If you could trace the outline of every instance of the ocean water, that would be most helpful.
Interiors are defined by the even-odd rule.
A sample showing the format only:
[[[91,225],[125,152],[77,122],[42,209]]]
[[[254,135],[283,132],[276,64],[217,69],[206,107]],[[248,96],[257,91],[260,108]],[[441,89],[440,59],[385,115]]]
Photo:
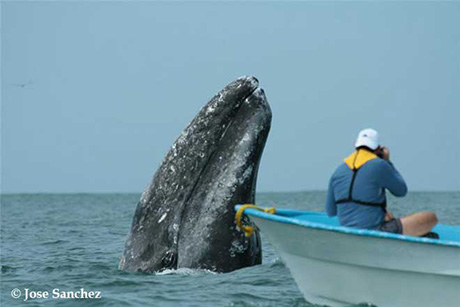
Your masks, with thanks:
[[[289,272],[262,233],[263,247],[263,264],[224,274],[217,274],[206,271],[183,269],[153,274],[125,272],[118,270],[118,264],[130,226],[133,213],[140,195],[134,194],[26,194],[26,195],[1,195],[1,306],[77,306],[264,306],[314,306],[303,298]],[[389,198],[389,209],[398,216],[421,210],[436,210],[441,223],[456,225],[460,224],[460,192],[414,192],[402,199]],[[261,193],[257,195],[257,204],[278,207],[322,211],[325,198],[325,192],[293,192],[289,193]],[[86,291],[100,291],[101,299],[53,299],[54,291],[60,292],[79,291],[82,287]],[[25,289],[32,291],[49,291],[49,297],[24,300]],[[18,289],[23,293],[16,299],[12,297],[12,289]]]

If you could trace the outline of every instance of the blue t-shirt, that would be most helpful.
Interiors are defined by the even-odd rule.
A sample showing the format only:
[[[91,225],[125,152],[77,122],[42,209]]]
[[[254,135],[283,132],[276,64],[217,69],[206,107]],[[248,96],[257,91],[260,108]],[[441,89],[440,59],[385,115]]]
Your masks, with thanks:
[[[327,193],[326,210],[328,216],[338,216],[339,221],[342,226],[369,229],[376,229],[383,223],[385,214],[384,210],[379,207],[369,206],[348,202],[336,204],[336,200],[347,199],[351,182],[353,172],[344,162],[335,171],[330,180]],[[378,158],[369,161],[360,167],[359,171],[356,175],[353,190],[353,199],[361,201],[376,203],[381,203],[385,201],[385,189],[387,189],[394,195],[398,197],[406,196],[407,191],[407,187],[402,177],[391,162]]]

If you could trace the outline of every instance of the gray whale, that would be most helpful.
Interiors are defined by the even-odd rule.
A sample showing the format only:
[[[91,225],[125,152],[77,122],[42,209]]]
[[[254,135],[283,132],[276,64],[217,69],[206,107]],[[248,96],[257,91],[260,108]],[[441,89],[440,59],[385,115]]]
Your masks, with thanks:
[[[196,268],[222,272],[227,272],[261,263],[262,248],[258,231],[248,238],[237,229],[234,220],[234,205],[240,203],[254,203],[257,174],[260,160],[271,125],[271,111],[263,90],[258,87],[258,80],[253,77],[241,77],[228,85],[209,101],[186,127],[167,153],[149,185],[143,193],[134,214],[130,233],[126,241],[119,269],[130,271],[144,271],[149,272],[180,268]]]

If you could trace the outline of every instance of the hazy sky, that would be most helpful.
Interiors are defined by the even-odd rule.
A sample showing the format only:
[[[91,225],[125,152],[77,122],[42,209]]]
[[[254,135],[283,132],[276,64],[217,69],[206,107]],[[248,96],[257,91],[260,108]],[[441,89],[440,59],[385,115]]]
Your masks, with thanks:
[[[361,128],[373,127],[380,132],[382,142],[390,147],[392,159],[406,180],[410,190],[460,190],[460,3],[340,2],[335,3],[303,2],[214,3],[118,2],[17,3],[2,2],[1,24],[2,46],[2,113],[1,174],[3,192],[141,192],[150,180],[165,153],[185,126],[211,97],[229,82],[242,75],[255,75],[264,89],[273,111],[272,129],[265,149],[259,174],[258,191],[326,189],[329,177],[340,161],[352,151],[355,137]]]

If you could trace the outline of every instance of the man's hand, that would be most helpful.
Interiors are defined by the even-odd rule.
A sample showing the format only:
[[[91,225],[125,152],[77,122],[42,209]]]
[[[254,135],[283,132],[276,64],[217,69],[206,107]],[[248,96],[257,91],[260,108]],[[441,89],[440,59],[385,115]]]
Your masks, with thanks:
[[[387,210],[385,216],[384,221],[386,222],[391,220],[395,218],[394,217],[391,212]]]
[[[384,146],[381,147],[382,155],[383,155],[382,158],[383,159],[387,161],[391,160],[390,159],[390,153],[388,147]]]

